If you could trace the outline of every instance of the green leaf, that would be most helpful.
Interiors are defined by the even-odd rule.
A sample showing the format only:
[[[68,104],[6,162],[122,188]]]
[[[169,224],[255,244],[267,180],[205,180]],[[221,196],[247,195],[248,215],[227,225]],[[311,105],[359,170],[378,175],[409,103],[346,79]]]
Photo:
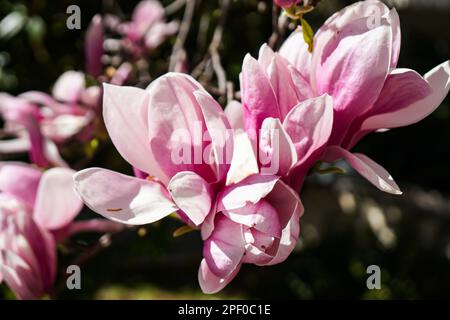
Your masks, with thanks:
[[[308,47],[308,51],[311,52],[313,51],[314,43],[314,33],[312,28],[307,21],[303,18],[301,18],[301,23],[304,41],[307,43]]]

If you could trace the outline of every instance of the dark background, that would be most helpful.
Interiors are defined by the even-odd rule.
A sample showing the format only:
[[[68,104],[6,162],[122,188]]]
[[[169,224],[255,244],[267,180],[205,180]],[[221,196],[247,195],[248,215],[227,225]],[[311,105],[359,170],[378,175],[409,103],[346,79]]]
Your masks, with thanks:
[[[271,267],[244,266],[237,278],[215,298],[301,298],[405,299],[450,297],[450,157],[448,140],[450,136],[450,101],[448,97],[437,111],[423,121],[410,127],[369,135],[356,148],[381,164],[392,174],[404,192],[401,197],[382,194],[357,175],[311,177],[301,195],[306,209],[301,224],[301,237],[298,247],[285,263]],[[176,221],[167,220],[145,227],[146,234],[131,231],[115,239],[112,245],[82,265],[82,291],[59,291],[57,298],[108,298],[143,299],[212,298],[202,294],[197,284],[197,270],[201,257],[201,241],[198,233],[191,233],[173,240],[172,233],[179,225]],[[94,14],[111,7],[107,1],[42,0],[20,1],[0,0],[0,18],[15,10],[23,15],[25,23],[16,33],[0,37],[0,91],[16,94],[29,90],[48,91],[61,72],[71,69],[84,70],[83,38],[86,27]],[[399,67],[412,68],[423,74],[450,57],[450,1],[410,1],[408,7],[398,6],[402,30],[402,48]],[[221,50],[222,62],[229,78],[238,86],[238,77],[244,55],[249,52],[256,57],[260,45],[267,41],[271,33],[271,1],[234,1],[228,20]],[[88,166],[99,166],[130,174],[130,168],[111,145],[105,144]],[[74,257],[97,241],[96,235],[78,236],[61,246],[60,267],[70,264]],[[323,0],[314,12],[306,16],[315,31],[334,11],[355,1]],[[187,43],[188,53],[197,52],[196,32],[201,12],[210,12],[212,24],[216,22],[220,14],[217,1],[207,0],[199,6]],[[366,286],[366,267],[373,264],[380,266],[382,273],[382,290],[368,290]],[[150,69],[156,70],[167,62],[173,38],[148,57]],[[73,4],[79,5],[82,13],[82,30],[66,29],[66,8]],[[117,1],[124,17],[128,17],[137,1]],[[0,297],[12,298],[4,284],[0,289]],[[190,56],[190,67],[196,66],[199,56]],[[86,210],[83,217],[94,217],[93,213]],[[169,18],[181,19],[182,11]]]

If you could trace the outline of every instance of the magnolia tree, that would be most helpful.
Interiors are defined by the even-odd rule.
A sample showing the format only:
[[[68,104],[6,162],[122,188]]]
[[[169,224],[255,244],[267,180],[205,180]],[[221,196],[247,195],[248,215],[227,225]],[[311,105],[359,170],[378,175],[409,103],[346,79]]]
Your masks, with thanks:
[[[239,91],[228,81],[220,56],[221,44],[232,0],[220,0],[221,15],[206,54],[197,67],[189,65],[192,57],[185,45],[198,4],[196,0],[175,1],[165,8],[156,0],[144,0],[136,6],[129,21],[110,14],[94,16],[85,35],[85,72],[67,71],[60,76],[50,93],[30,91],[14,96],[2,92],[0,96],[0,113],[4,121],[2,132],[10,138],[0,140],[0,154],[28,153],[30,163],[0,161],[0,282],[5,282],[19,299],[39,298],[56,293],[57,244],[78,232],[98,232],[109,237],[164,218],[180,219],[185,225],[174,233],[178,235],[195,230],[201,233],[203,259],[199,261],[198,282],[204,293],[217,293],[230,283],[245,263],[268,267],[288,259],[298,240],[302,215],[308,213],[299,196],[308,175],[340,172],[340,168],[330,165],[342,159],[381,191],[401,196],[401,190],[389,173],[366,155],[351,151],[369,133],[411,125],[425,118],[439,106],[450,89],[450,64],[447,60],[422,76],[413,70],[397,67],[401,44],[400,20],[396,11],[375,0],[358,2],[334,14],[314,33],[304,18],[320,1],[274,1],[274,32],[268,44],[262,43],[257,58],[249,54],[242,58]],[[100,145],[109,139],[133,169],[134,176],[87,165]],[[167,40],[174,43],[164,71],[156,78],[148,71],[149,55]],[[64,159],[64,151],[69,143],[83,155],[76,161]],[[100,215],[90,220],[76,219],[84,204]],[[280,46],[289,23],[297,26]],[[184,10],[181,21],[169,21],[172,14]]]

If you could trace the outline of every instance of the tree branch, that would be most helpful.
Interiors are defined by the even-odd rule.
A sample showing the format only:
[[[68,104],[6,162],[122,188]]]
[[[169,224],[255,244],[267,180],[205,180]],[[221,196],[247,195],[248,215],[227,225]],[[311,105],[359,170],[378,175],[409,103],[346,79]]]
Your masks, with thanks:
[[[177,36],[170,59],[169,67],[169,71],[174,71],[177,63],[180,59],[182,57],[182,53],[184,49],[184,45],[186,41],[192,22],[193,15],[196,3],[196,0],[186,0],[186,5],[184,14],[183,19],[180,26],[180,29]]]

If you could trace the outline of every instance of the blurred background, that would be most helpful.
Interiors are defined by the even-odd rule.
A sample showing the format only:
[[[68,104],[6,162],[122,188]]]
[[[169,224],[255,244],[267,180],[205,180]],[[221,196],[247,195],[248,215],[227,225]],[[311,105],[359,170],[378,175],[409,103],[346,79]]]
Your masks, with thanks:
[[[275,298],[312,299],[316,298],[389,299],[450,298],[450,101],[448,97],[438,110],[421,123],[405,128],[369,135],[356,148],[384,166],[394,177],[403,191],[403,196],[394,196],[381,193],[356,174],[337,176],[311,176],[301,195],[306,210],[301,223],[301,237],[295,252],[282,264],[270,267],[260,267],[245,265],[235,280],[218,295],[208,296],[202,294],[197,281],[197,271],[201,256],[201,240],[198,231],[173,239],[172,232],[182,225],[170,219],[119,235],[109,247],[86,258],[82,265],[82,290],[60,291],[56,297],[63,299],[148,299]],[[14,95],[29,90],[47,91],[64,70],[84,70],[84,32],[95,13],[111,12],[128,18],[138,1],[82,1],[66,0],[56,1],[36,0],[22,1],[0,0],[0,90]],[[399,67],[412,68],[423,74],[450,57],[450,0],[392,0],[385,3],[397,8],[401,19],[402,45]],[[268,40],[272,32],[272,1],[236,0],[231,7],[221,49],[222,63],[230,80],[238,87],[238,77],[244,55],[249,52],[256,57],[260,45]],[[197,32],[203,18],[210,22],[207,37],[211,36],[220,14],[217,1],[202,1],[194,17],[194,22],[186,43],[188,53],[201,51]],[[60,248],[60,266],[62,270],[83,252],[96,246],[98,236],[76,236]],[[131,174],[131,170],[109,142],[104,142],[97,154],[86,166],[98,166]],[[315,31],[333,12],[355,1],[323,0],[316,9],[306,17]],[[154,77],[164,71],[175,38],[171,39],[148,56],[149,73]],[[66,8],[75,3],[82,9],[82,30],[67,30],[66,25]],[[368,290],[366,269],[370,264],[381,267],[382,290]],[[14,298],[5,286],[0,284],[0,298]],[[189,56],[189,68],[195,66],[201,57]],[[172,15],[169,19],[182,19],[183,9]],[[93,217],[93,213],[85,208],[84,217]],[[165,6],[173,1],[161,1]]]

